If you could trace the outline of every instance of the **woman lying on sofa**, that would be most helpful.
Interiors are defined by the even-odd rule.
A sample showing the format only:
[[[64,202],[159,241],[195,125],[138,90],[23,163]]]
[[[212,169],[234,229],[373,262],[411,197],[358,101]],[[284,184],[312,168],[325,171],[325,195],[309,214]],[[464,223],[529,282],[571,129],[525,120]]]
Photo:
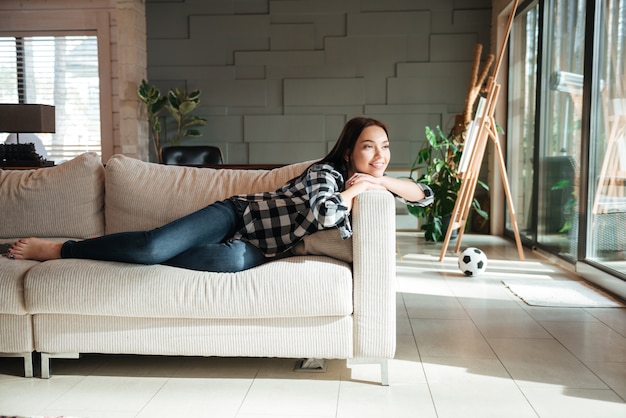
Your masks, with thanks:
[[[161,264],[196,270],[216,272],[235,272],[251,268],[285,255],[302,238],[319,230],[337,227],[344,240],[352,235],[349,214],[355,197],[366,190],[387,190],[411,204],[425,206],[432,203],[433,193],[428,186],[408,180],[384,176],[390,157],[388,131],[385,124],[372,118],[358,117],[347,122],[333,148],[327,156],[310,166],[301,174],[276,191],[247,195],[238,195],[211,205],[150,231],[124,232],[78,241],[71,240],[61,243],[35,238],[20,239],[8,250],[8,258],[17,260],[21,259],[46,260],[62,258],[78,258],[144,264]]]

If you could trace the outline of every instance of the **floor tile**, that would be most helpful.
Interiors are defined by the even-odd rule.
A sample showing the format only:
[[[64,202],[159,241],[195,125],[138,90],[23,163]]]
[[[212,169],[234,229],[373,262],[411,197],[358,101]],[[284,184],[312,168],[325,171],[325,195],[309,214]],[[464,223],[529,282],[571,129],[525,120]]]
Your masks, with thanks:
[[[419,352],[413,334],[399,334],[396,339],[396,352],[394,358],[400,360],[404,360],[416,362],[420,362]]]
[[[286,415],[273,413],[261,414],[250,414],[244,413],[246,414],[238,414],[235,418],[335,418],[335,415],[310,415],[305,413],[299,414],[293,414],[291,413]]]
[[[626,400],[626,363],[606,362],[585,362],[585,365],[613,390],[623,399]]]
[[[60,376],[53,379],[46,380],[37,378],[30,378],[16,377],[0,380],[0,414],[11,415],[39,415],[57,400],[66,394],[71,392],[85,377],[83,376]]]
[[[613,392],[609,390],[572,389],[566,390],[556,387],[552,388],[523,388],[524,393],[532,404],[538,415],[542,418],[561,418],[565,417],[572,418],[618,418],[626,416],[626,404]]]
[[[428,387],[425,383],[421,384],[394,384],[388,387],[367,385],[351,382],[342,382],[339,395],[337,418],[378,418],[382,417],[405,418],[436,418],[437,416]]]
[[[489,342],[504,366],[518,385],[523,387],[534,386],[556,385],[573,388],[596,389],[609,389],[594,373],[557,341],[552,339],[489,338]]]
[[[549,307],[528,306],[525,309],[530,315],[538,321],[567,321],[569,322],[574,321],[581,322],[588,321],[593,322],[598,320],[596,317],[582,308],[569,308]]]
[[[121,377],[99,376],[87,376],[71,389],[49,405],[47,409],[65,411],[109,411],[113,413],[138,413],[155,395],[167,382],[167,378],[143,377]],[[51,381],[57,380],[58,376],[54,376]]]
[[[414,294],[404,293],[404,301],[409,318],[414,319],[467,319],[468,317],[464,309],[457,299],[454,295],[441,296],[437,296],[430,294]]]
[[[598,308],[592,309],[590,308],[585,310],[585,311],[605,324],[626,338],[626,308]]]
[[[414,332],[420,354],[423,357],[448,357],[491,358],[495,358],[495,355],[478,329],[470,319],[419,319],[412,322]]]
[[[408,335],[412,336],[413,335],[411,325],[411,323],[409,319],[406,315],[406,314],[402,316],[398,315],[397,314],[396,323],[396,332],[398,336],[403,335]]]
[[[79,418],[136,418],[136,412],[128,412],[113,410],[102,409],[94,410],[81,410],[65,409],[61,410],[53,409],[48,409],[39,414],[47,418],[48,417],[56,417]],[[40,418],[38,415],[36,418]]]
[[[423,357],[424,368],[437,412],[439,418],[473,417],[480,418],[536,418],[537,416],[519,388],[511,379],[501,363],[495,359],[439,358]]]
[[[240,409],[240,414],[270,414],[274,416],[332,416],[336,415],[337,402],[340,382],[333,380],[315,380],[263,379],[256,378],[253,383]]]
[[[550,334],[531,316],[524,310],[512,304],[511,307],[486,309],[469,308],[468,311],[472,319],[483,335],[488,338],[498,337],[533,338],[552,338]]]
[[[580,359],[584,361],[592,361],[619,362],[626,363],[626,338],[602,322],[580,322],[574,321],[570,322],[558,321],[542,321],[541,323],[549,333],[559,340],[564,346]]]
[[[301,414],[290,414],[286,415],[273,413],[263,414],[249,414],[238,414],[235,418],[335,418],[335,415],[317,415],[313,416],[305,413]]]
[[[253,379],[242,379],[232,378],[228,379],[218,378],[179,378],[168,381],[141,411],[136,418],[168,418],[172,417],[201,418],[212,416],[224,418],[235,417],[252,384]]]

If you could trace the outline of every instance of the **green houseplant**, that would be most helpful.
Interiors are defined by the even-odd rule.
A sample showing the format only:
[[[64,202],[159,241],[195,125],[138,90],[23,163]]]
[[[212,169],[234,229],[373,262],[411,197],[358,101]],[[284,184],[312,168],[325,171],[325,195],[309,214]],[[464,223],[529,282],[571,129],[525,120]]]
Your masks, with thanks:
[[[161,144],[160,140],[161,124],[159,117],[160,112],[163,110],[167,99],[161,95],[160,91],[154,86],[149,85],[145,79],[143,79],[138,89],[138,95],[141,101],[146,105],[150,136],[151,137],[155,155],[160,159]]]
[[[419,151],[411,167],[409,176],[415,180],[431,187],[434,194],[434,202],[428,207],[408,206],[408,212],[422,220],[422,229],[425,234],[425,239],[429,241],[441,241],[445,236],[447,229],[447,225],[453,212],[461,185],[461,179],[458,175],[458,167],[462,154],[461,143],[462,137],[453,133],[446,135],[438,125],[435,129],[426,126],[425,131],[427,141]],[[488,219],[488,214],[480,206],[479,202],[474,198],[472,202],[472,210],[481,217]],[[487,185],[479,181],[480,186],[488,190]]]
[[[176,134],[172,137],[168,138],[170,145],[180,145],[182,140],[187,137],[194,137],[201,136],[201,132],[193,127],[205,125],[206,119],[191,114],[198,106],[200,102],[200,90],[195,90],[190,93],[182,89],[178,88],[169,91],[166,97],[162,96],[158,88],[153,85],[149,85],[146,80],[143,80],[138,90],[138,95],[140,99],[146,106],[150,132],[155,153],[160,163],[162,145],[160,136],[162,129],[160,114],[163,109],[167,109],[169,113],[176,123]]]
[[[200,90],[195,90],[189,93],[181,89],[177,88],[168,92],[166,108],[169,112],[176,122],[176,135],[168,140],[173,145],[180,145],[183,138],[190,137],[196,137],[201,136],[200,131],[192,127],[205,125],[206,119],[190,114],[196,109],[200,102],[199,98],[201,93]]]

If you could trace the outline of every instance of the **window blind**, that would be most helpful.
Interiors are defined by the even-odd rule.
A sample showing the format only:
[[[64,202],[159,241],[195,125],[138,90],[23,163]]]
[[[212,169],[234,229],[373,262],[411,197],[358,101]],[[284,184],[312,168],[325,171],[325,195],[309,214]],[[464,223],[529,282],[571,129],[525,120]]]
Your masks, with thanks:
[[[47,151],[48,159],[60,163],[88,151],[101,154],[100,105],[97,36],[34,36],[32,37],[0,37],[0,103],[46,104],[55,106],[56,116],[56,134],[38,134]],[[5,141],[0,136],[0,142]]]

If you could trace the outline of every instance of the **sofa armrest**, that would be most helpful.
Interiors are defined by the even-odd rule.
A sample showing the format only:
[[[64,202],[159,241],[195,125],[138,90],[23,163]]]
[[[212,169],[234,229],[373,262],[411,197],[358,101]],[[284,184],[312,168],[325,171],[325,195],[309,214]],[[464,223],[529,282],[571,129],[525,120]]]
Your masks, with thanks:
[[[354,305],[354,357],[383,358],[393,358],[396,344],[396,280],[395,269],[396,265],[395,224],[395,200],[391,193],[384,191],[369,191],[358,195],[352,209],[353,243]]]

